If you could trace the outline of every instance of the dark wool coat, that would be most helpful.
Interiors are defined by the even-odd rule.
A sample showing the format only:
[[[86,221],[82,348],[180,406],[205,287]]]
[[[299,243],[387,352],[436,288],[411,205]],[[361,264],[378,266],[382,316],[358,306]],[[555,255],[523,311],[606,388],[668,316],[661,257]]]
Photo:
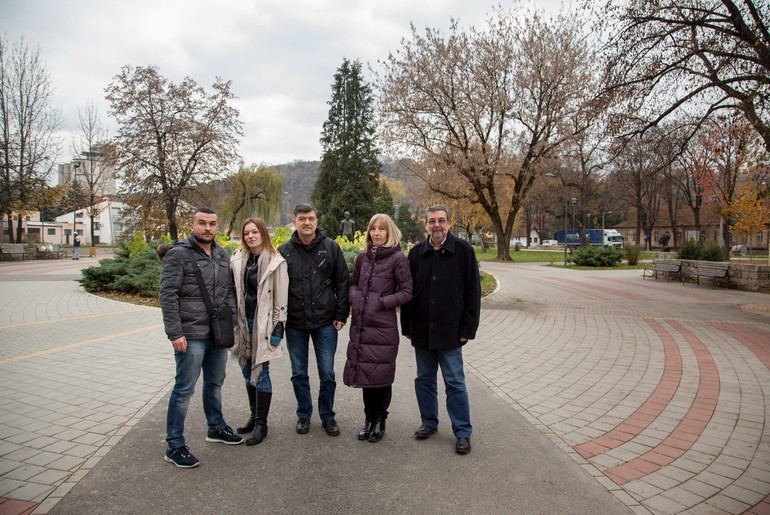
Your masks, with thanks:
[[[399,340],[396,311],[396,307],[408,302],[412,295],[412,279],[407,259],[398,246],[390,247],[374,247],[368,246],[367,251],[357,256],[348,297],[352,310],[352,319],[349,331],[350,341],[348,346],[343,378],[344,384],[355,387],[382,387],[391,385],[394,381]]]
[[[460,338],[473,339],[479,324],[481,291],[479,269],[473,249],[470,244],[449,233],[440,250],[434,250],[428,239],[414,246],[408,254],[413,280],[413,300],[401,307],[402,334],[410,336],[413,346],[433,350],[449,350],[461,346]]]

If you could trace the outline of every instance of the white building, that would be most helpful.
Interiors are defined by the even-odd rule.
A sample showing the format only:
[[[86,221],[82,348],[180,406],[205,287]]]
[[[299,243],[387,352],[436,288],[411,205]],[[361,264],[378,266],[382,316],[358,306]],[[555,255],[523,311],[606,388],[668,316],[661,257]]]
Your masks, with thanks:
[[[119,201],[108,198],[92,206],[95,213],[94,222],[94,244],[115,244],[123,229],[123,225],[120,216],[120,210],[125,208],[125,204]],[[67,240],[61,243],[71,243],[71,237],[73,226],[81,237],[81,246],[91,246],[91,237],[89,208],[85,208],[56,217],[55,222],[63,224],[63,235]]]
[[[58,184],[63,185],[70,184],[76,179],[84,189],[88,190],[91,183],[94,187],[94,194],[97,196],[113,196],[117,194],[117,183],[115,177],[115,171],[114,167],[103,164],[103,160],[98,153],[84,153],[84,157],[75,159],[70,163],[58,164]],[[93,155],[95,159],[88,159]]]

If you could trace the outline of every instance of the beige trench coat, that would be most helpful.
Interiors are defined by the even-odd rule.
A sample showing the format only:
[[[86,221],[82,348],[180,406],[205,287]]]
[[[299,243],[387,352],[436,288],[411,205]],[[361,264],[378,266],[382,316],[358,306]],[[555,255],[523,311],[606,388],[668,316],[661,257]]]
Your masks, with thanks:
[[[258,258],[259,281],[257,291],[257,312],[253,314],[254,320],[254,329],[250,339],[245,310],[245,290],[243,276],[245,267],[250,253],[240,248],[233,253],[230,263],[234,278],[237,306],[237,316],[235,331],[235,344],[230,351],[243,367],[247,359],[252,359],[252,368],[250,382],[255,385],[263,363],[282,356],[284,343],[274,346],[270,344],[271,333],[278,322],[286,324],[288,295],[288,277],[286,261],[279,253],[271,257],[267,251],[263,251]]]

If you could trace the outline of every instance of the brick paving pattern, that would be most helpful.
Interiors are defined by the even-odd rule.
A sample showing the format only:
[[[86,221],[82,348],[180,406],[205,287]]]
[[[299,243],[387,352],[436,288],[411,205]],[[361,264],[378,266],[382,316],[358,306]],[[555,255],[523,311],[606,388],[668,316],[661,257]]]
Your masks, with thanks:
[[[768,513],[770,488],[770,431],[767,427],[770,392],[770,318],[759,309],[743,310],[744,305],[767,305],[770,301],[766,295],[641,279],[640,271],[612,271],[601,274],[529,266],[484,264],[482,268],[500,278],[499,290],[484,301],[481,332],[472,346],[467,346],[466,357],[476,373],[581,464],[630,507],[640,513]]]

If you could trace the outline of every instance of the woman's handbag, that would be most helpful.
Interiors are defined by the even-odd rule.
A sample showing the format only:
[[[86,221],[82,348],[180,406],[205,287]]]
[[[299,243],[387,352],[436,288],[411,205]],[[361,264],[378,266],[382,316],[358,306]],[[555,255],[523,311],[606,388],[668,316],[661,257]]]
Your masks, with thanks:
[[[202,297],[207,307],[209,313],[214,344],[216,347],[229,348],[234,345],[234,318],[232,310],[226,303],[215,308],[210,297],[200,270],[194,257],[191,250],[188,255],[198,283]]]

